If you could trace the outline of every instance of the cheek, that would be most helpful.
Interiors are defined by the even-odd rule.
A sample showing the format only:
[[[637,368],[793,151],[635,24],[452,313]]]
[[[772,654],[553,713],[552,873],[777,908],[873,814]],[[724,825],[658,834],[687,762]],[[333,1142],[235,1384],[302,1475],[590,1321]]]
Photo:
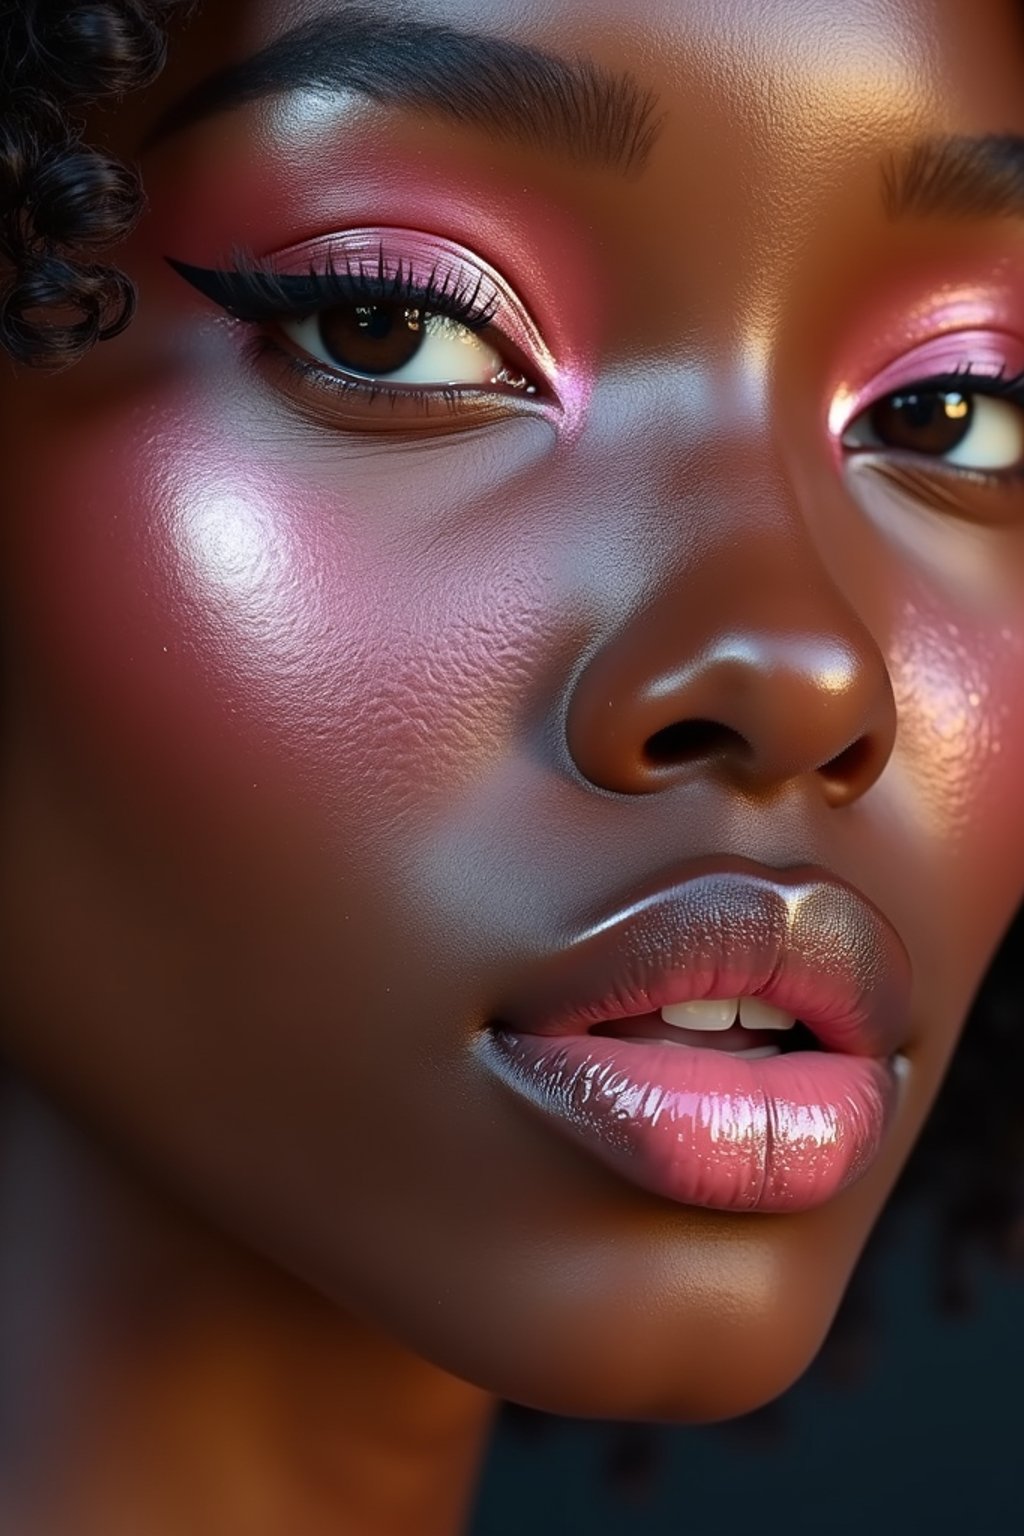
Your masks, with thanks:
[[[226,410],[193,389],[187,398],[165,401],[149,415],[149,431],[126,440],[122,419],[61,428],[62,454],[32,472],[32,506],[18,509],[7,536],[8,623],[13,667],[26,673],[25,700],[94,794],[123,825],[220,843],[269,848],[275,825],[318,844],[335,827],[352,842],[413,821],[502,753],[527,710],[552,599],[545,553],[501,511],[552,444],[546,424],[519,421],[486,428],[464,438],[398,450],[313,442],[296,431],[258,434],[241,407]]]
[[[905,603],[892,658],[900,722],[900,759],[913,791],[917,819],[944,840],[947,852],[975,857],[990,845],[994,834],[1010,834],[1024,824],[1024,807],[1016,814],[1021,772],[1024,768],[1024,717],[1017,706],[1024,637],[1019,629],[1005,624],[997,634],[970,621],[954,622],[937,609]]]
[[[892,641],[890,663],[899,716],[899,735],[889,775],[890,803],[917,852],[914,862],[917,903],[927,888],[931,909],[947,913],[944,933],[934,934],[950,960],[959,956],[955,989],[965,1007],[1024,891],[1024,716],[1020,687],[1024,655],[1024,597],[1013,605],[994,582],[990,588],[991,612],[981,618],[972,605],[951,606],[947,597],[918,591],[904,602]]]
[[[892,757],[878,785],[861,803],[864,816],[874,816],[875,867],[884,870],[886,911],[911,946],[928,1019],[950,1019],[949,1039],[955,1035],[992,956],[1024,893],[1024,711],[1020,683],[1024,670],[1024,526],[1018,489],[988,491],[986,500],[976,487],[943,482],[948,505],[926,500],[924,491],[875,473],[867,463],[848,470],[848,485],[871,550],[870,599],[877,602],[875,630],[885,654],[896,702],[898,728]],[[860,855],[854,841],[850,871],[855,879]],[[854,813],[848,830],[855,831],[859,817]]]

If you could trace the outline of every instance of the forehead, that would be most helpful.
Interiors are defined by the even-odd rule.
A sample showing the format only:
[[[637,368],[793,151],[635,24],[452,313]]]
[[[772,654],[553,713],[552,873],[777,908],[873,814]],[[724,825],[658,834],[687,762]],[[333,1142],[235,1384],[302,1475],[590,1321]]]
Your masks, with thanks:
[[[659,142],[653,168],[667,170],[675,188],[684,191],[718,160],[717,177],[733,192],[738,182],[783,181],[789,189],[892,143],[930,132],[1007,132],[1024,122],[1024,0],[865,0],[635,0],[409,0],[398,9],[383,0],[295,0],[285,6],[266,0],[212,0],[176,43],[171,68],[157,95],[157,113],[181,89],[254,54],[301,25],[327,18],[343,28],[395,22],[485,35],[571,60],[585,58],[616,74],[624,73],[655,98]]]
[[[889,97],[920,86],[926,73],[944,79],[952,93],[1015,78],[1018,91],[1024,74],[1024,57],[1006,53],[1008,41],[1024,49],[1024,7],[1019,0],[911,0],[408,0],[398,8],[386,0],[293,0],[285,6],[270,0],[209,0],[193,33],[206,32],[200,51],[207,56],[215,36],[234,58],[315,17],[399,19],[477,31],[547,47],[558,53],[585,52],[614,66],[624,64],[677,89],[699,83],[735,99],[768,100],[781,83],[803,87],[806,107],[827,105],[826,98],[884,107]]]

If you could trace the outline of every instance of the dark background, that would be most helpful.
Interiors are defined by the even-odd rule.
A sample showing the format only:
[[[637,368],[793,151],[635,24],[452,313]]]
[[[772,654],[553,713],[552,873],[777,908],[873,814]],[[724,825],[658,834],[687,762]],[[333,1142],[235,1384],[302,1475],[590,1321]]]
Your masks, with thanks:
[[[1024,1277],[980,1269],[975,1308],[964,1317],[946,1317],[936,1310],[932,1229],[923,1210],[908,1210],[875,1263],[870,1289],[876,1316],[866,1338],[847,1351],[846,1364],[857,1380],[841,1386],[815,1368],[770,1411],[724,1426],[701,1428],[655,1427],[647,1431],[515,1413],[504,1416],[485,1469],[471,1536],[762,1536],[1024,1536]]]

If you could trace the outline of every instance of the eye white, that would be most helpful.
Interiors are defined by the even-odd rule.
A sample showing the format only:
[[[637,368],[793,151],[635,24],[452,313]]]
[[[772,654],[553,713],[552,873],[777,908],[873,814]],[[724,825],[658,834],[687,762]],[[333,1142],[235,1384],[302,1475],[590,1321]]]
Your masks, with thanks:
[[[1024,410],[1014,402],[978,393],[966,397],[971,401],[972,415],[970,426],[960,442],[942,454],[930,454],[921,449],[921,456],[962,468],[988,470],[1011,468],[1024,462]],[[842,435],[843,446],[853,448],[893,449],[893,445],[881,439],[870,422],[873,406],[858,415]],[[899,448],[900,452],[914,452],[907,448]]]
[[[973,410],[971,425],[963,440],[944,457],[945,462],[965,468],[991,469],[1008,468],[1019,464],[1024,458],[1024,413],[1019,406],[1008,401],[979,394],[972,396]]]
[[[482,386],[497,383],[505,365],[500,353],[485,342],[479,333],[445,315],[428,315],[423,322],[424,343],[409,362],[395,370],[379,374],[370,373],[347,366],[326,348],[321,333],[321,313],[280,322],[282,333],[298,348],[339,375],[397,385],[422,386]]]

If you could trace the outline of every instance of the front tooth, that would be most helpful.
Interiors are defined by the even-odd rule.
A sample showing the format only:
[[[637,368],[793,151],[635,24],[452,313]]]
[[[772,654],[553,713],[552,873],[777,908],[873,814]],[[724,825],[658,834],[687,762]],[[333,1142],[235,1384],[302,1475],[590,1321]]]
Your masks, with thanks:
[[[742,1027],[752,1030],[786,1030],[795,1027],[795,1018],[781,1010],[753,997],[744,997],[739,1000],[739,1022]]]
[[[661,1008],[661,1017],[668,1024],[687,1029],[710,1031],[722,1031],[730,1028],[735,1021],[738,1003],[737,999],[725,1000],[694,1000]]]

